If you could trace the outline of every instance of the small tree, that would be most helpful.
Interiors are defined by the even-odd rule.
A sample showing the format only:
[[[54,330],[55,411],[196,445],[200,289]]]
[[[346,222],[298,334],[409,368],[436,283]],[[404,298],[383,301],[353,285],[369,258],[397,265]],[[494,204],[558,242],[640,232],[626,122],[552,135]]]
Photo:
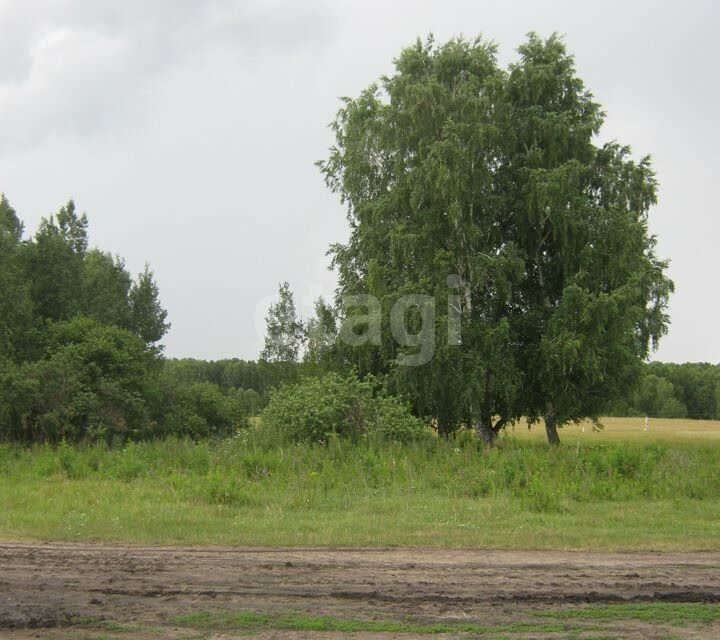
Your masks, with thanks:
[[[159,289],[152,272],[147,265],[144,271],[138,277],[136,281],[132,286],[129,295],[129,299],[131,310],[131,327],[134,333],[144,340],[146,344],[151,345],[158,343],[170,328],[170,324],[166,322],[167,312],[162,306],[159,297]]]
[[[270,366],[269,377],[276,383],[284,383],[293,377],[299,360],[304,338],[303,325],[297,316],[293,295],[288,282],[282,282],[279,287],[277,302],[271,304],[266,319],[266,328],[265,345],[260,357],[261,361]]]
[[[297,317],[293,294],[290,289],[288,282],[284,282],[279,285],[278,300],[270,306],[266,320],[266,328],[265,345],[260,358],[269,362],[297,363],[303,343],[303,325]]]

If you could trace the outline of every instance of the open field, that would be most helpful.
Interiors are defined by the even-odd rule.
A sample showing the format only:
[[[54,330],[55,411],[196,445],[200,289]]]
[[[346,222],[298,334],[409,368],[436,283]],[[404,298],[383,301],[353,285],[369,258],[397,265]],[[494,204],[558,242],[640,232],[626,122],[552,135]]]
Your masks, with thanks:
[[[670,441],[674,442],[711,441],[720,443],[720,421],[716,420],[669,419],[653,418],[649,420],[648,430],[645,432],[645,417],[607,417],[601,419],[602,430],[594,430],[592,423],[586,421],[580,424],[567,425],[560,430],[560,436],[566,444],[580,442],[615,442],[620,441],[643,442]],[[506,437],[522,439],[542,440],[546,437],[542,423],[529,431],[524,423],[507,429]]]
[[[21,640],[32,638],[124,639],[128,640],[255,637],[266,638],[301,638],[313,633],[325,638],[419,638],[431,635],[442,638],[717,638],[720,633],[720,553],[680,554],[621,554],[439,550],[176,548],[109,546],[0,544],[0,570],[3,596],[0,607],[0,637]]]

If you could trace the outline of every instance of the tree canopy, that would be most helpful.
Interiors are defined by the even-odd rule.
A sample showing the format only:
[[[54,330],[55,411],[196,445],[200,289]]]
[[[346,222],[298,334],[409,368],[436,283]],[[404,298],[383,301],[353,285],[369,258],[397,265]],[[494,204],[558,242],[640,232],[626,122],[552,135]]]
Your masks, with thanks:
[[[37,441],[104,439],[111,442],[173,434],[196,437],[227,432],[244,423],[245,417],[259,410],[260,397],[256,390],[217,385],[206,381],[177,379],[163,361],[161,342],[169,327],[155,278],[148,267],[134,279],[121,258],[88,246],[88,216],[78,213],[72,200],[56,214],[42,219],[34,237],[23,238],[24,225],[3,195],[0,200],[0,440]]]
[[[573,59],[557,35],[544,40],[532,33],[519,49],[520,58],[506,70],[497,65],[495,45],[481,40],[456,39],[438,46],[431,38],[404,50],[395,62],[395,73],[370,86],[355,99],[346,98],[333,124],[336,142],[321,167],[328,185],[346,204],[352,233],[348,242],[331,249],[339,277],[339,298],[367,293],[381,300],[384,319],[401,294],[424,294],[434,299],[434,358],[419,367],[399,367],[399,355],[407,350],[383,330],[380,348],[363,347],[350,354],[362,371],[385,375],[389,385],[412,397],[416,411],[435,419],[445,433],[470,422],[488,442],[505,425],[526,415],[532,424],[544,416],[550,442],[558,442],[556,425],[597,415],[608,399],[621,395],[636,378],[640,364],[667,328],[666,306],[672,287],[647,226],[648,211],[656,198],[656,180],[648,157],[634,162],[628,146],[595,143],[605,115],[577,75]]]

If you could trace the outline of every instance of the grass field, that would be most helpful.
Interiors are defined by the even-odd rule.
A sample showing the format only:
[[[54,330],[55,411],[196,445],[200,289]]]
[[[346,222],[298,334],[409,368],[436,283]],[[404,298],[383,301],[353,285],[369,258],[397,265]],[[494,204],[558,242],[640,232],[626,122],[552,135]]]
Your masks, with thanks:
[[[642,430],[642,419],[611,419],[602,433],[576,427],[564,430],[564,445],[556,452],[541,442],[538,428],[529,437],[521,426],[502,437],[499,447],[484,451],[471,436],[447,442],[432,438],[415,446],[355,444],[335,440],[326,446],[290,445],[268,441],[256,430],[217,444],[169,440],[109,450],[105,446],[69,447],[0,448],[0,538],[64,541],[87,540],[169,544],[321,545],[413,546],[623,550],[707,550],[720,548],[720,426],[716,422],[652,421],[649,433]]]
[[[580,442],[586,443],[595,442],[652,442],[656,441],[693,442],[711,441],[720,444],[720,421],[714,420],[666,419],[650,418],[645,431],[645,417],[608,417],[601,420],[602,429],[596,431],[591,423],[587,421],[580,424],[570,424],[560,429],[560,436],[566,444]],[[505,437],[540,441],[546,438],[543,425],[536,425],[530,431],[524,423],[507,429]]]

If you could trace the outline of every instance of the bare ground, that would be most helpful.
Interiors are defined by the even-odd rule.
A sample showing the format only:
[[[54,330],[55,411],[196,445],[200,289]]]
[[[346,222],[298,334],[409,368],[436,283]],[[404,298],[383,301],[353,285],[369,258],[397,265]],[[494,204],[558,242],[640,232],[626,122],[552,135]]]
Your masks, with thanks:
[[[720,553],[616,553],[403,549],[292,549],[147,547],[86,544],[43,544],[1,543],[0,548],[0,638],[23,640],[30,638],[190,638],[189,630],[177,627],[177,616],[206,611],[251,611],[277,614],[290,612],[364,620],[410,620],[426,623],[469,621],[491,626],[538,619],[538,612],[571,609],[587,603],[650,602],[695,602],[720,603]],[[694,625],[681,620],[661,624],[631,619],[602,624],[602,629],[623,638],[720,637],[718,621]],[[254,637],[305,638],[309,632],[257,629]],[[511,631],[501,637],[569,637],[555,632]],[[243,637],[243,631],[214,632],[206,630],[199,637],[221,639]],[[360,632],[353,636],[365,638],[412,637],[416,635]],[[346,637],[337,632],[318,632],[315,637],[331,638]],[[590,626],[574,638],[598,637]]]

